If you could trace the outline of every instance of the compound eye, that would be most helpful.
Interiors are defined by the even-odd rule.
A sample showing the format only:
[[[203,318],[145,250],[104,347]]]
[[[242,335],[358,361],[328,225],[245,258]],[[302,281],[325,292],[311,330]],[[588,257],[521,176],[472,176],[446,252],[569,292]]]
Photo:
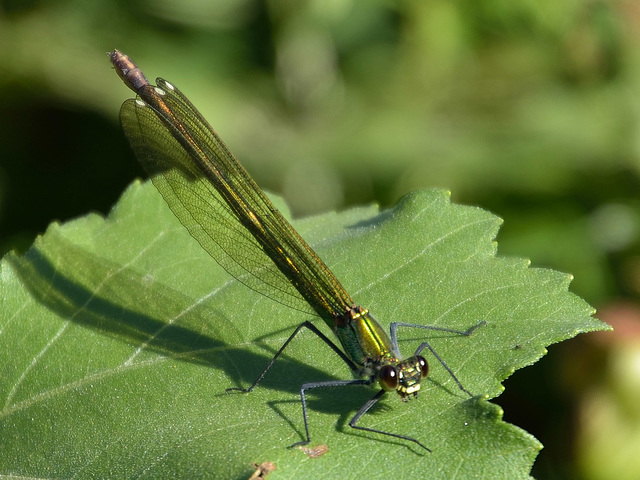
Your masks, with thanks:
[[[423,379],[428,376],[429,370],[429,366],[427,361],[424,357],[420,356],[417,356],[417,359],[421,374],[421,378]]]
[[[383,390],[387,391],[391,391],[396,389],[398,385],[398,374],[395,367],[388,365],[381,368],[378,374],[379,382]]]

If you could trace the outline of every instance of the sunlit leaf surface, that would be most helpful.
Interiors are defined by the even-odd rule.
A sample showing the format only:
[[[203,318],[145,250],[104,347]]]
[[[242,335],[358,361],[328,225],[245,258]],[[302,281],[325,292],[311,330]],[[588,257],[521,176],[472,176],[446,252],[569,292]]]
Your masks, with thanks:
[[[488,323],[469,338],[431,333],[428,339],[475,397],[466,398],[436,361],[418,399],[405,403],[391,395],[361,421],[364,425],[414,436],[434,450],[428,455],[409,443],[351,430],[346,423],[373,391],[364,387],[313,392],[308,401],[312,444],[327,444],[329,451],[316,459],[286,447],[304,436],[298,389],[303,381],[351,378],[348,368],[310,332],[302,333],[253,394],[225,395],[225,387],[248,386],[296,325],[310,317],[264,298],[227,275],[184,230],[151,184],[132,184],[107,219],[92,214],[63,225],[53,224],[24,257],[8,255],[1,264],[0,355],[0,473],[47,478],[248,478],[255,469],[252,463],[273,462],[278,467],[272,478],[526,478],[541,444],[526,432],[501,421],[502,410],[486,400],[501,394],[501,380],[544,355],[546,346],[584,332],[605,329],[586,303],[568,291],[569,275],[529,267],[527,260],[495,257],[499,219],[481,209],[451,205],[446,191],[422,191],[405,197],[394,209],[381,212],[372,206],[295,221],[294,226],[318,252],[358,303],[367,306],[385,328],[393,320],[465,329],[483,319]],[[401,347],[407,355],[420,343],[422,332],[402,330]]]

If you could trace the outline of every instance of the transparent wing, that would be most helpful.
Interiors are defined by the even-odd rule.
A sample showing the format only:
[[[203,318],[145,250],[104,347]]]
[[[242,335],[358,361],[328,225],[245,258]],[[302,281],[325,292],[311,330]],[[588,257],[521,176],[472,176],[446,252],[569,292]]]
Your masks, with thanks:
[[[301,311],[314,312],[326,319],[342,312],[353,303],[336,278],[268,199],[195,108],[174,86],[158,78],[158,88],[149,85],[139,92],[143,101],[130,99],[123,103],[120,114],[123,129],[135,154],[176,216],[205,250],[228,272],[247,286],[276,301]]]

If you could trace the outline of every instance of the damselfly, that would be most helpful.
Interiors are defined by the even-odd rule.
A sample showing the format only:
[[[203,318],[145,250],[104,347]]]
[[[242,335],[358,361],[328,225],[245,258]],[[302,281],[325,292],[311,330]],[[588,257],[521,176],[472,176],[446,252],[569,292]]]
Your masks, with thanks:
[[[173,212],[189,232],[212,257],[235,278],[264,295],[288,306],[320,316],[338,337],[341,349],[308,320],[297,327],[249,388],[227,388],[248,393],[257,386],[289,343],[305,327],[323,340],[354,372],[356,379],[304,383],[300,389],[306,439],[291,446],[309,444],[310,438],[307,415],[306,392],[318,388],[379,384],[380,390],[358,410],[348,424],[353,428],[411,441],[428,450],[421,442],[409,436],[357,425],[358,420],[387,392],[395,390],[403,401],[418,395],[421,381],[428,375],[428,362],[420,353],[426,348],[440,362],[462,391],[471,396],[444,361],[427,342],[422,342],[411,357],[402,358],[398,349],[397,327],[414,327],[454,333],[467,336],[485,322],[481,322],[465,331],[397,322],[391,323],[389,336],[366,309],[356,304],[331,271],[281,214],[236,159],[212,128],[186,97],[174,85],[158,77],[157,86],[151,85],[137,66],[125,55],[115,49],[109,56],[117,73],[138,98],[126,100],[121,107],[120,118],[126,136],[137,157]]]

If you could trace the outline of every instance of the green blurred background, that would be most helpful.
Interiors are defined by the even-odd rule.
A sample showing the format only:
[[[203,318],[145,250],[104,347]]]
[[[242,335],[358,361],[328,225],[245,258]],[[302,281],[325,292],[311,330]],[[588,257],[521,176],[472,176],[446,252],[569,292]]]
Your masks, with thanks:
[[[531,258],[533,266],[553,268],[576,275],[571,290],[599,309],[599,317],[616,327],[614,333],[592,334],[553,347],[541,363],[516,373],[497,402],[505,408],[505,419],[529,431],[545,444],[532,473],[538,478],[640,479],[640,138],[640,0],[480,0],[476,1],[238,0],[0,0],[0,254],[12,248],[23,252],[52,220],[65,221],[95,210],[106,214],[133,178],[144,175],[125,142],[117,120],[120,103],[131,95],[112,70],[105,52],[118,48],[131,56],[152,79],[159,75],[175,83],[196,105],[264,188],[283,195],[297,216],[373,202],[388,206],[412,189],[438,186],[450,189],[455,202],[481,206],[506,219],[498,239],[500,253]]]

